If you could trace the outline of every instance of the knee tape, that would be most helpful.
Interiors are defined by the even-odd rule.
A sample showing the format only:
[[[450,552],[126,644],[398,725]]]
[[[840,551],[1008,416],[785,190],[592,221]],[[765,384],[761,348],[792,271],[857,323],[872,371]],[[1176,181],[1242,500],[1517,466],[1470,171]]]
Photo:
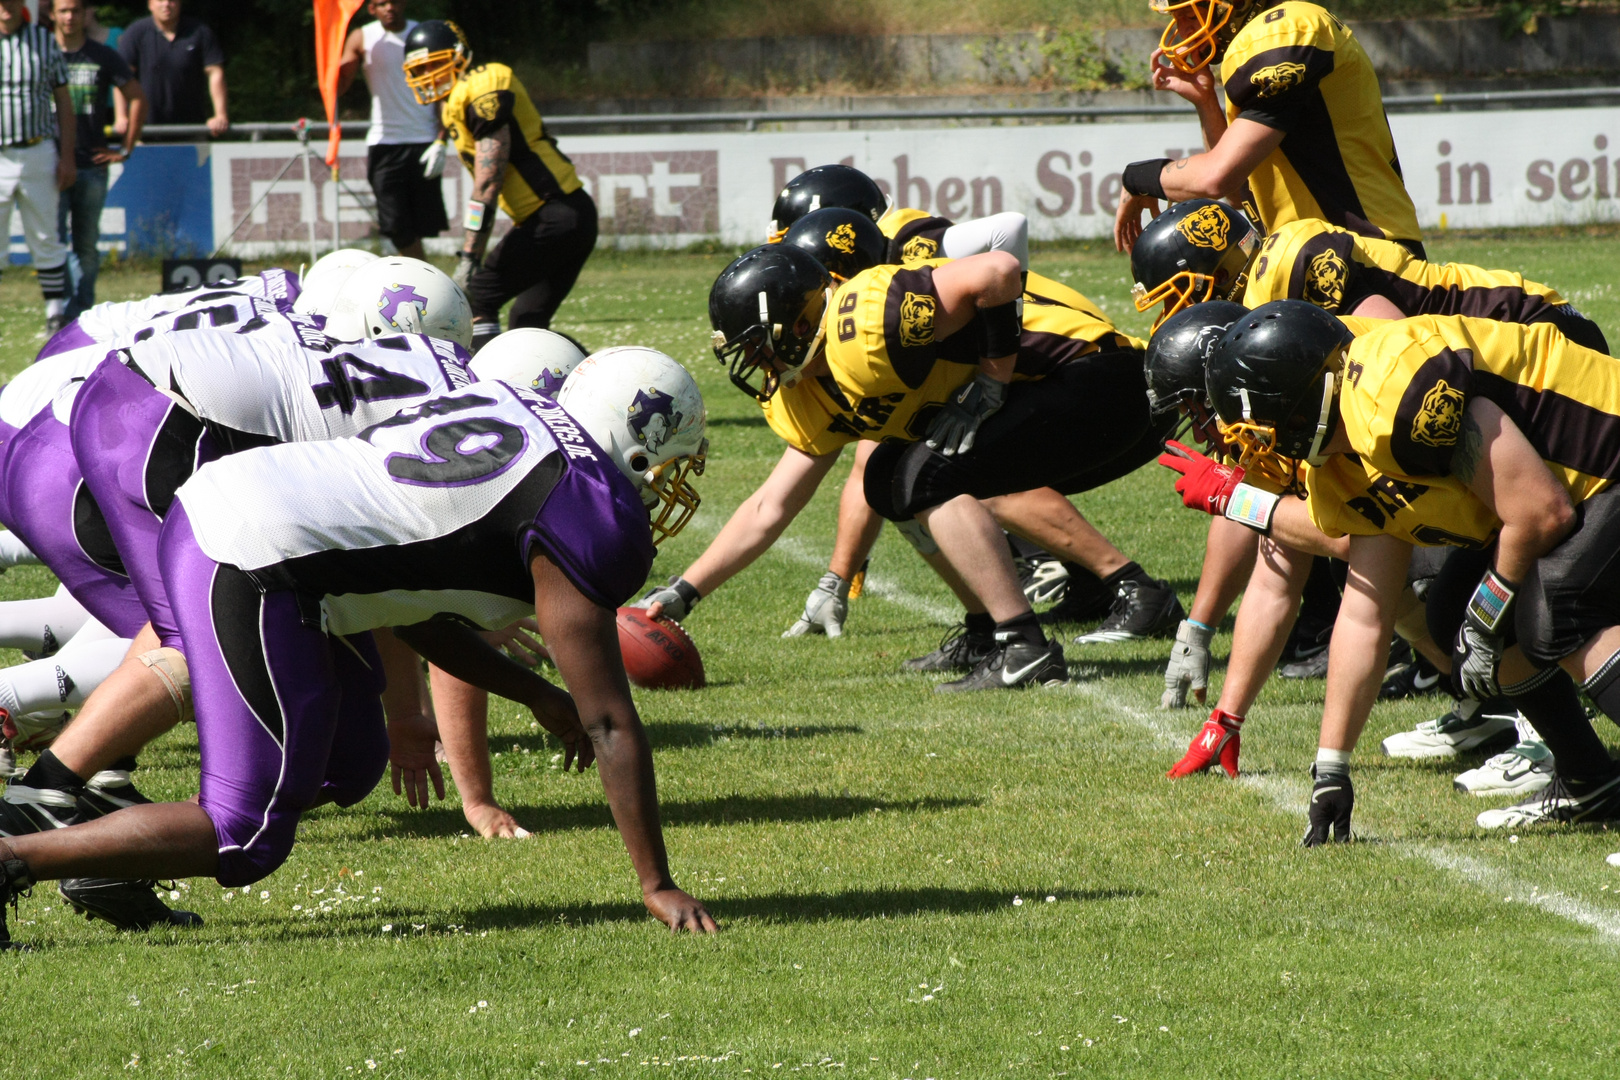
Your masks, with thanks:
[[[176,706],[181,723],[193,719],[189,668],[185,657],[177,648],[163,647],[142,654],[138,658],[161,682]]]
[[[896,528],[900,533],[915,549],[921,556],[929,556],[939,552],[938,546],[929,535],[920,521],[913,518],[903,521],[894,523]]]

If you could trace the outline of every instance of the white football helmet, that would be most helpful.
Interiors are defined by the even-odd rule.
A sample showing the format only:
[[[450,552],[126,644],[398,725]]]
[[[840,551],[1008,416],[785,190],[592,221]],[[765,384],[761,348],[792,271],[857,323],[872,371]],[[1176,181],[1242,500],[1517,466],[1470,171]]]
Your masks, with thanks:
[[[700,498],[688,479],[703,472],[707,449],[705,405],[697,383],[681,364],[657,350],[641,347],[613,347],[593,354],[576,366],[555,399],[614,461],[638,489],[651,514],[654,544],[679,533],[699,506]]]
[[[377,255],[362,249],[341,248],[322,256],[302,274],[300,282],[301,291],[292,308],[295,313],[310,315],[327,315],[338,291],[357,268],[377,260]]]
[[[476,354],[468,366],[478,380],[497,380],[516,386],[525,386],[555,399],[568,375],[585,359],[585,353],[569,338],[553,331],[537,328],[517,328],[494,337]]]
[[[395,256],[375,260],[354,271],[334,298],[326,322],[326,333],[339,340],[359,340],[404,333],[421,334],[455,342],[468,349],[472,341],[472,317],[466,296],[450,277],[429,263],[409,257]]]

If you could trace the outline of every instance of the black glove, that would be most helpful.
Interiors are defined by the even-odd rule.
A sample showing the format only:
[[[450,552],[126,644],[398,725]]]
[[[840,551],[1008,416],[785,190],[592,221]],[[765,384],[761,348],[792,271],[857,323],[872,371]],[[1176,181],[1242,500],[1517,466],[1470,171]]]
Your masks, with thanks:
[[[1330,839],[1340,842],[1348,842],[1351,838],[1351,818],[1354,802],[1353,786],[1348,773],[1317,777],[1314,764],[1311,774],[1316,777],[1309,806],[1309,822],[1307,831],[1302,840],[1302,847],[1314,847],[1327,843]]]
[[[983,421],[996,412],[1006,403],[1007,385],[981,372],[972,382],[955,392],[929,426],[926,445],[948,456],[968,453],[972,448],[977,431]]]

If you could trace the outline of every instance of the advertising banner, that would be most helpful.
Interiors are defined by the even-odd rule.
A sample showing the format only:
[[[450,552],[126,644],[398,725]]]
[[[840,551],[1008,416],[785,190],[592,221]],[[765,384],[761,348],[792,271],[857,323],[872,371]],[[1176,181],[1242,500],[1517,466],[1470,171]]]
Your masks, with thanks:
[[[1025,213],[1035,239],[1108,236],[1125,163],[1142,158],[1183,156],[1201,149],[1200,129],[1191,121],[1136,122],[855,131],[562,136],[559,141],[598,203],[603,245],[679,247],[704,239],[743,244],[764,238],[774,197],[786,180],[807,166],[843,161],[869,172],[897,203],[959,220],[1007,210]],[[230,237],[227,253],[244,257],[309,251],[331,248],[335,236],[345,243],[376,236],[363,144],[346,142],[336,184],[317,156],[306,173],[293,141],[140,147],[126,166],[114,166],[103,224],[103,249],[134,249],[171,256],[206,256]],[[1620,107],[1396,115],[1391,120],[1406,181],[1425,229],[1570,224],[1620,220]],[[469,185],[468,174],[452,160],[441,184],[454,223]],[[430,250],[451,251],[460,240],[454,231],[429,241]],[[27,260],[19,231],[12,232],[12,261]]]

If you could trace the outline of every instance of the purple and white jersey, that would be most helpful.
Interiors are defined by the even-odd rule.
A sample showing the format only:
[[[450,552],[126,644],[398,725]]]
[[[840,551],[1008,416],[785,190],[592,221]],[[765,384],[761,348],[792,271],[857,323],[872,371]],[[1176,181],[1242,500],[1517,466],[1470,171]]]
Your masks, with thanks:
[[[348,343],[329,340],[315,317],[276,312],[260,300],[251,300],[256,315],[233,328],[153,335],[122,350],[116,355],[155,386],[176,396],[218,436],[224,450],[274,442],[297,442],[349,437],[405,408],[471,383],[467,352],[455,343],[420,335],[399,335]]]
[[[109,348],[124,345],[137,332],[163,316],[181,314],[185,309],[215,306],[234,298],[254,298],[266,301],[281,311],[290,311],[300,292],[298,276],[283,269],[272,269],[238,280],[227,280],[184,292],[158,294],[139,301],[105,302],[91,307],[51,339],[38,356],[41,360],[68,350],[101,343]]]
[[[0,388],[0,423],[19,429],[50,404],[63,390],[84,379],[106,356],[106,350],[98,346],[66,352],[37,362],[20,373],[17,378]]]
[[[555,402],[527,389],[486,381],[419,404],[351,438],[256,448],[205,465],[177,492],[200,548],[210,559],[246,570],[264,590],[292,589],[320,599],[329,632],[346,635],[384,626],[411,625],[441,614],[454,614],[485,628],[496,629],[533,613],[532,556],[546,552],[592,602],[614,608],[629,599],[645,580],[654,554],[648,516],[634,485]]]

